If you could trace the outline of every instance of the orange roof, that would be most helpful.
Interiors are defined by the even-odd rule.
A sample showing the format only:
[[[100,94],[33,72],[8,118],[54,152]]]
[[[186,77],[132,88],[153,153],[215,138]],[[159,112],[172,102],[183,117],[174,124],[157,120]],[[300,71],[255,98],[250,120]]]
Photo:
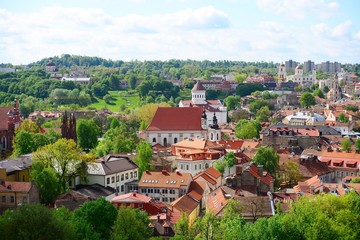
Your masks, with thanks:
[[[177,130],[181,131],[202,130],[201,119],[202,113],[202,109],[197,107],[184,107],[180,108],[174,107],[159,107],[156,112],[150,124],[147,129],[147,131],[162,131]]]
[[[194,180],[196,180],[201,177],[206,181],[212,185],[214,185],[212,186],[216,185],[216,181],[214,179],[204,172],[202,172],[198,174],[194,177]]]
[[[202,91],[206,90],[202,84],[201,85],[200,81],[197,81],[193,88],[192,87],[192,91]]]
[[[4,181],[3,184],[0,184],[0,192],[29,192],[32,186],[32,183],[30,182],[18,182]]]
[[[216,215],[225,207],[227,203],[227,199],[225,196],[225,194],[221,187],[219,187],[208,195],[207,204],[207,208],[212,214]]]
[[[164,170],[161,172],[153,172],[147,171],[143,172],[142,176],[139,182],[139,187],[143,187],[164,188],[179,188],[182,186],[189,184],[189,181],[191,181],[192,177],[190,173],[170,172],[166,172],[168,171]]]
[[[149,202],[151,199],[152,198],[138,193],[127,193],[129,194],[124,194],[117,196],[116,196],[113,198],[111,200],[112,203],[118,203],[129,200],[140,202]]]
[[[352,160],[360,160],[360,154],[355,152],[355,151],[350,152],[340,151],[342,152],[333,151],[329,152],[326,150],[325,150],[321,153],[321,157],[330,157],[334,159],[337,158]]]
[[[192,181],[189,188],[189,191],[188,195],[198,201],[200,201],[202,199],[203,195],[204,192],[206,187],[206,183],[202,181]]]
[[[221,177],[221,173],[213,167],[209,167],[211,168],[206,169],[204,172],[214,178],[217,179]]]
[[[177,199],[173,202],[171,204],[172,207],[177,209],[182,212],[184,212],[188,215],[192,213],[195,208],[199,205],[199,202],[193,199],[187,195],[183,195],[183,196]]]

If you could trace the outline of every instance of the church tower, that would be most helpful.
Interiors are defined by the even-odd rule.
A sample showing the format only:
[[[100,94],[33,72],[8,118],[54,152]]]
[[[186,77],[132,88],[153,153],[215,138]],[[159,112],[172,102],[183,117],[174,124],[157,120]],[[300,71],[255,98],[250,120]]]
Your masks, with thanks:
[[[191,91],[192,95],[192,104],[207,104],[206,99],[206,90],[202,84],[198,81],[197,82],[194,86]]]
[[[220,141],[221,139],[221,129],[219,127],[216,115],[214,112],[213,121],[213,122],[210,126],[208,130],[208,140],[213,142],[214,141]]]
[[[286,78],[286,70],[285,63],[284,65],[283,63],[279,65],[278,70],[278,78],[281,80],[285,80]]]

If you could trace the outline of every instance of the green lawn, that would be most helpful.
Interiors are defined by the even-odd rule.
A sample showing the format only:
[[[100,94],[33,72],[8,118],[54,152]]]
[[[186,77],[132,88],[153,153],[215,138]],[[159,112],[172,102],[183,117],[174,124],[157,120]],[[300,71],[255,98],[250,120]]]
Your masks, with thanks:
[[[126,109],[130,109],[129,110],[137,108],[139,104],[140,99],[137,93],[133,91],[128,92],[126,91],[109,91],[109,93],[112,97],[114,99],[112,99],[110,104],[104,103],[106,102],[102,99],[96,98],[97,102],[91,104],[84,108],[85,109],[95,109],[99,110],[104,109],[108,109],[113,112],[117,112],[124,113]]]

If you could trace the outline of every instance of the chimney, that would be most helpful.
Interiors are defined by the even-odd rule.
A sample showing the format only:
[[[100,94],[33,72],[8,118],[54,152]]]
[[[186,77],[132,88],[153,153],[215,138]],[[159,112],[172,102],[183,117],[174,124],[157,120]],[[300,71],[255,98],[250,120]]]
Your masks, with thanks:
[[[162,174],[165,175],[167,175],[168,174],[166,170],[162,170]]]
[[[157,220],[160,224],[160,214],[157,214]]]
[[[136,197],[137,191],[135,189],[133,192],[133,196]]]
[[[176,174],[181,176],[181,174],[179,170],[176,170]]]
[[[147,172],[145,173],[150,174],[150,171],[148,170],[145,171]]]

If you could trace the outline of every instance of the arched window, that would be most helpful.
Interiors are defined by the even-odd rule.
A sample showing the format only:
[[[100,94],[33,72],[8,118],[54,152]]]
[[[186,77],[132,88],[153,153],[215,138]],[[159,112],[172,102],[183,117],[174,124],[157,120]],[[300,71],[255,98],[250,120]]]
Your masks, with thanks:
[[[213,140],[214,136],[213,138],[213,133],[211,133],[210,138],[210,140]]]
[[[164,138],[163,141],[163,146],[167,146],[167,138]]]
[[[177,143],[178,140],[175,136],[174,140],[174,144]]]
[[[217,133],[216,136],[217,136],[217,140],[219,140],[219,133]]]
[[[205,169],[209,168],[209,164],[207,163],[205,163]]]
[[[153,137],[152,142],[156,142],[156,138],[154,138]]]

